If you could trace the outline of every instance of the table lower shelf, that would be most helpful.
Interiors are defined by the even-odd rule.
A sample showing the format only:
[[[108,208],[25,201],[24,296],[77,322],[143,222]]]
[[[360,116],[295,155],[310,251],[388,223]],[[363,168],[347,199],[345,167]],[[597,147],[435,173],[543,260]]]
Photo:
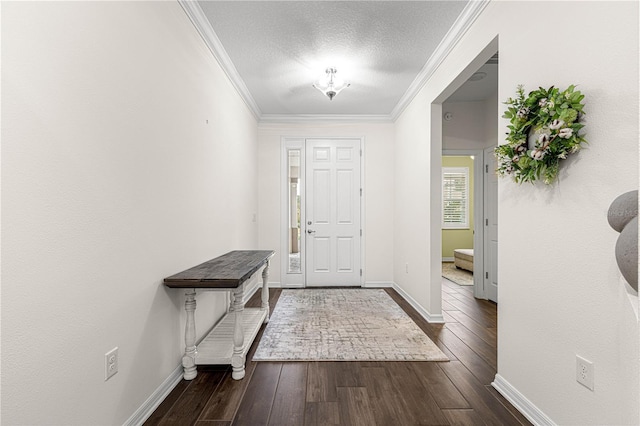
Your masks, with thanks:
[[[234,319],[234,312],[229,312],[223,318],[200,343],[197,347],[197,354],[195,358],[196,365],[230,364],[233,353]],[[259,308],[245,308],[242,312],[242,318],[244,341],[242,356],[246,356],[247,353],[266,318],[267,311]]]

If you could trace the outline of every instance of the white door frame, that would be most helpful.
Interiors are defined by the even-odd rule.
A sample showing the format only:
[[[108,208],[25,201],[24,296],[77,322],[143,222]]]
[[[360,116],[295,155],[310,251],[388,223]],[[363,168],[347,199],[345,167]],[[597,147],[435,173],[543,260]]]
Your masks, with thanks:
[[[308,137],[281,137],[280,187],[280,255],[280,267],[281,273],[280,286],[284,288],[306,288],[305,259],[301,254],[301,273],[289,273],[288,268],[288,242],[288,237],[289,218],[288,205],[289,191],[287,166],[288,162],[288,150],[294,149],[301,151],[301,159],[305,159],[305,147],[307,139],[348,139],[359,140],[360,146],[360,185],[361,189],[360,204],[360,225],[363,232],[360,239],[360,286],[364,288],[365,278],[365,245],[366,232],[364,232],[365,218],[365,161],[365,137],[343,136],[339,137],[335,136],[322,137],[317,135]],[[306,180],[300,189],[302,201],[301,210],[302,233],[306,233],[306,213],[305,192]],[[301,238],[300,245],[301,252],[306,255],[306,238]],[[306,175],[305,161],[301,161],[300,168],[301,177]]]
[[[441,167],[443,146],[442,119],[443,110],[442,104],[498,51],[499,45],[498,35],[480,50],[476,56],[466,66],[433,101],[431,104],[430,125],[431,123],[430,136],[430,194],[432,201],[431,209],[430,238],[428,244],[431,251],[430,266],[431,271],[429,279],[430,285],[430,293],[433,301],[431,314],[435,316],[441,315],[442,281],[441,275],[442,249],[441,227],[442,203]]]
[[[499,288],[499,278],[497,275],[497,262],[496,258],[492,257],[490,246],[492,233],[490,232],[491,222],[495,220],[499,228],[499,217],[490,214],[490,209],[495,207],[495,213],[497,216],[497,192],[490,190],[490,185],[493,179],[499,179],[496,175],[495,168],[496,162],[491,162],[495,146],[485,148],[485,158],[483,188],[484,195],[483,200],[484,207],[483,212],[483,226],[484,234],[483,249],[486,254],[484,258],[484,274],[481,278],[484,283],[484,291],[485,299],[493,301],[497,303],[498,297],[498,289],[492,287],[491,281],[494,280]],[[495,161],[495,156],[492,160]],[[499,246],[499,241],[496,241]]]
[[[484,218],[484,175],[483,171],[484,165],[484,150],[465,149],[463,150],[442,150],[442,156],[474,156],[473,164],[474,168],[473,178],[474,180],[474,209],[473,213],[474,221],[473,251],[474,257],[473,266],[474,272],[473,276],[474,284],[474,296],[477,298],[486,299],[486,293],[484,289],[484,228],[483,224]]]

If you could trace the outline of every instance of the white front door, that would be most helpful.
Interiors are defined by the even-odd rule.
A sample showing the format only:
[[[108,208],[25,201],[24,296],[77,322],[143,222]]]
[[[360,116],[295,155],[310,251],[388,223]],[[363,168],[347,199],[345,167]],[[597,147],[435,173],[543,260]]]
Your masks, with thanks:
[[[498,179],[496,171],[497,166],[493,148],[486,148],[484,154],[485,163],[484,168],[484,222],[484,285],[485,293],[488,299],[497,303],[498,299],[498,261],[497,257],[498,239],[498,188]]]
[[[361,182],[360,174],[361,156],[360,139],[307,139],[305,144],[306,162],[306,204],[305,222],[303,229],[306,244],[305,269],[307,286],[359,286],[361,282],[361,202]]]

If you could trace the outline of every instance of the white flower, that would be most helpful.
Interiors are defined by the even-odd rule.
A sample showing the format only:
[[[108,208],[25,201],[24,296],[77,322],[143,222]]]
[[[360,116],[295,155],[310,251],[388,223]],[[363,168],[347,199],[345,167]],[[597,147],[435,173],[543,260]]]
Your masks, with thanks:
[[[565,152],[563,152],[557,156],[559,157],[557,158],[562,159],[566,159],[567,157],[567,153]]]
[[[530,111],[531,110],[527,107],[522,107],[517,113],[517,117],[521,119],[523,119],[527,117]]]
[[[540,103],[538,103],[540,107],[544,108],[547,104],[547,98],[543,98],[538,102]]]
[[[549,140],[549,136],[546,134],[544,133],[539,135],[538,140],[535,146],[539,148],[542,147],[546,148],[546,146]]]
[[[517,155],[516,155],[512,158],[512,162],[515,163],[517,163],[518,162],[520,157]]]
[[[551,109],[555,107],[555,103],[553,101],[549,101],[548,103],[548,107]]]
[[[537,150],[533,150],[530,152],[530,156],[535,160],[541,160],[543,159],[545,155],[545,151],[544,150],[536,149]]]
[[[562,130],[561,128],[558,134],[559,137],[562,138],[568,139],[569,138],[572,136],[573,130],[570,128],[563,128]]]
[[[559,129],[565,124],[564,121],[557,119],[555,120],[553,120],[549,126],[550,129],[555,130]]]
[[[522,145],[521,145],[517,147],[516,151],[519,153],[521,153],[525,151],[526,149],[526,147]]]
[[[577,152],[581,148],[579,144],[574,145],[571,149],[571,153],[573,153]]]

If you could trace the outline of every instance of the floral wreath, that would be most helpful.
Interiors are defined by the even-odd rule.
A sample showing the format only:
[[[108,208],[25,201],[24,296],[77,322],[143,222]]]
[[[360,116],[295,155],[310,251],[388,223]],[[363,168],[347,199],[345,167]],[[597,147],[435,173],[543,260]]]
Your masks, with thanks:
[[[510,105],[502,117],[510,120],[509,131],[506,138],[507,144],[498,146],[495,151],[498,162],[497,172],[501,176],[511,175],[516,183],[533,182],[541,178],[545,184],[551,184],[556,180],[559,169],[559,162],[582,148],[581,144],[588,142],[577,132],[585,126],[579,123],[580,117],[583,113],[583,96],[573,85],[562,91],[552,86],[548,89],[539,88],[525,97],[523,85],[518,85],[516,99],[509,98],[504,104]]]

